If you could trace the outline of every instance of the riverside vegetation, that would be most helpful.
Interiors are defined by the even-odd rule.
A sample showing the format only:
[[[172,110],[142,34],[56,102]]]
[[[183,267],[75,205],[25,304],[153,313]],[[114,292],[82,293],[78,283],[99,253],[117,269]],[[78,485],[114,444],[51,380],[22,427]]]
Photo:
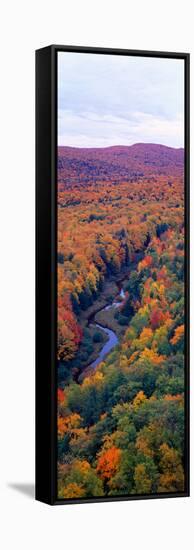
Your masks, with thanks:
[[[102,149],[59,148],[58,165],[58,494],[59,498],[83,498],[139,494],[183,492],[184,488],[184,184],[184,151],[158,145],[141,144],[130,147],[113,147]],[[92,368],[109,337],[99,326],[111,329],[117,337],[117,342],[108,354]],[[123,294],[119,298],[121,281]]]

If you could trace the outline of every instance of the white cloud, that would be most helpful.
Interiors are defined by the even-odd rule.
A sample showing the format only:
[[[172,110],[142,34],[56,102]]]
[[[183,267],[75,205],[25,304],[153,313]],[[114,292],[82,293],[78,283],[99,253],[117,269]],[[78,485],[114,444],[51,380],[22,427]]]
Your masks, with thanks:
[[[120,144],[128,145],[137,142],[155,142],[177,147],[183,146],[184,138],[183,112],[184,108],[184,62],[180,59],[170,59],[75,53],[60,52],[58,61],[58,105],[59,109],[58,138],[59,144],[74,146],[96,147]]]
[[[136,112],[132,115],[125,118],[123,117],[89,112],[85,112],[77,114],[69,110],[60,110],[58,123],[59,131],[58,145],[62,145],[80,147],[103,147],[111,145],[129,145],[138,142],[152,142],[177,147],[183,147],[184,124],[183,118],[180,113],[174,119],[168,119],[162,116],[155,116],[148,113]]]

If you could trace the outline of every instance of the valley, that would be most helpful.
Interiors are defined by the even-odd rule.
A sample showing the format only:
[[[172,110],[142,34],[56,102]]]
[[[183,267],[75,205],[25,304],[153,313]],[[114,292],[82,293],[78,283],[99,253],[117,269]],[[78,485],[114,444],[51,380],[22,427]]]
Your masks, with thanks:
[[[59,147],[58,164],[58,444],[58,494],[63,498],[173,492],[184,490],[184,151],[160,145],[139,143],[129,147],[123,146],[94,149]]]

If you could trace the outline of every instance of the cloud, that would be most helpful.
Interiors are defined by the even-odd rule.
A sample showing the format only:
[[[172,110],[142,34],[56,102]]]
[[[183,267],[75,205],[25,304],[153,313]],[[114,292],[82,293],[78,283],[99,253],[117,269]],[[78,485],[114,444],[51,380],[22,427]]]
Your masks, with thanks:
[[[105,113],[99,114],[100,113],[85,112],[77,114],[69,110],[59,110],[58,129],[58,144],[62,145],[80,147],[103,147],[111,145],[128,145],[139,142],[150,142],[159,143],[170,146],[179,147],[183,147],[183,141],[184,127],[183,118],[180,113],[173,119],[169,119],[162,116],[155,116],[149,113],[139,112],[135,112],[131,115],[125,117],[109,115]]]
[[[58,142],[62,145],[96,147],[119,144],[131,144],[137,142],[155,142],[177,147],[183,146],[184,136],[183,114],[184,110],[184,60],[139,57],[59,52],[58,59]]]

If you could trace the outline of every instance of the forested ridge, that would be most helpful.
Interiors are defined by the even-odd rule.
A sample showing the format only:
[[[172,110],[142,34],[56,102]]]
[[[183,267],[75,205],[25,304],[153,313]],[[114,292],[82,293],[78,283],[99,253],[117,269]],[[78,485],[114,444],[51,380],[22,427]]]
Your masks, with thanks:
[[[58,407],[58,496],[68,498],[175,492],[184,491],[184,197],[183,176],[184,160],[183,151],[160,146],[139,144],[135,146],[92,150],[59,147],[58,185],[58,368],[59,372]],[[84,367],[102,344],[100,331],[96,332],[87,325],[87,313],[96,309],[104,296],[109,303],[113,298],[114,289],[113,282],[125,272],[125,298],[111,320],[119,337],[119,343],[94,370],[84,371]],[[112,281],[109,294],[104,291],[108,281]],[[77,377],[82,369],[82,378]]]

